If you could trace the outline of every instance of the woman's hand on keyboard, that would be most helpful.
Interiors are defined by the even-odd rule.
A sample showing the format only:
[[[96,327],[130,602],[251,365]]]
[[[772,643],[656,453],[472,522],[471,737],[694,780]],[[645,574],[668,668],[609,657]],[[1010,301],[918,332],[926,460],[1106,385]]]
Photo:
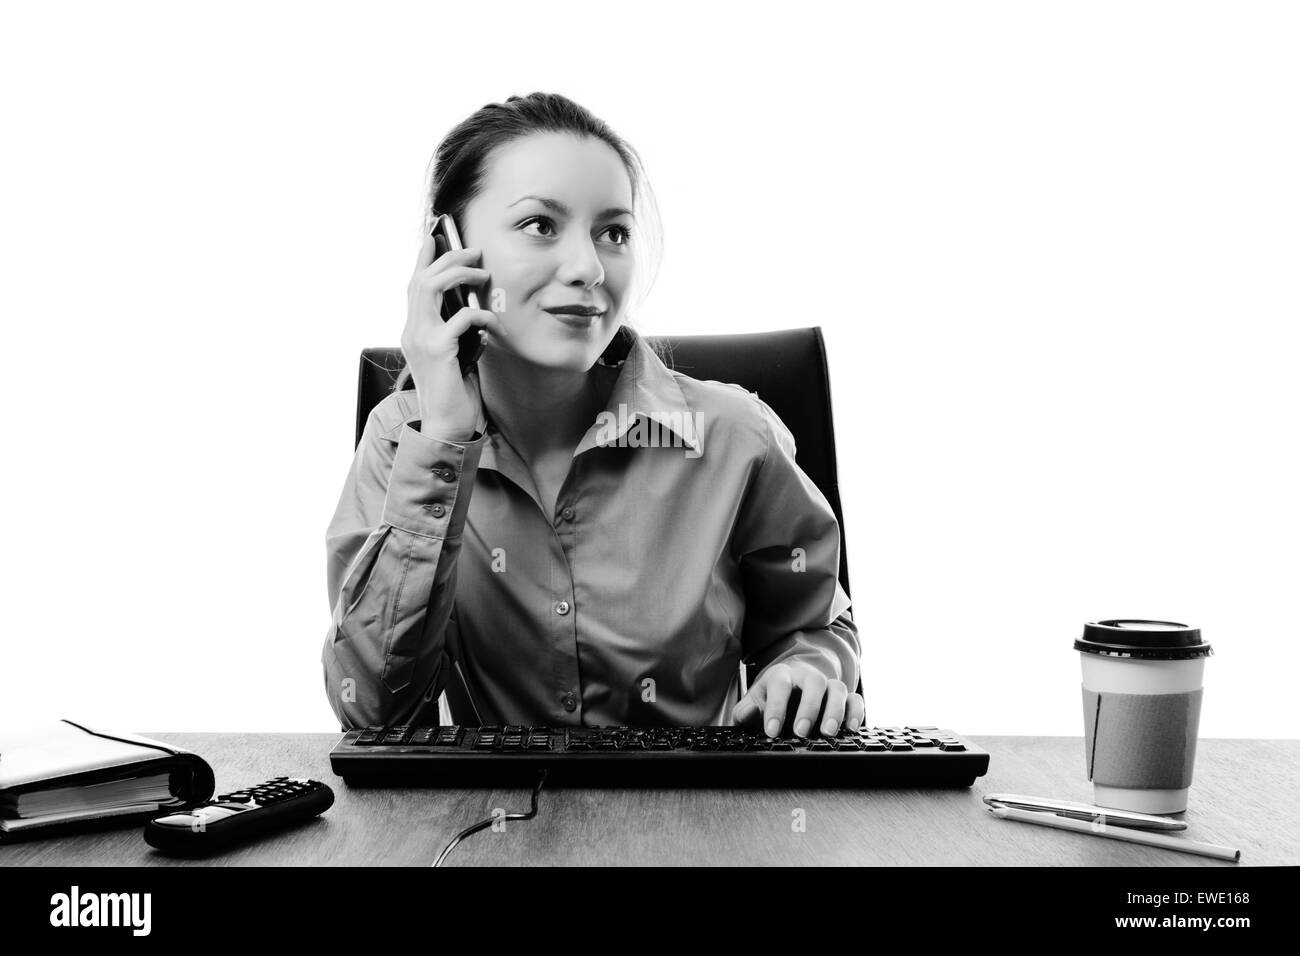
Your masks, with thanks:
[[[824,736],[835,736],[842,724],[855,731],[864,720],[865,706],[861,695],[850,692],[843,681],[828,678],[810,664],[795,661],[790,663],[776,663],[763,670],[747,693],[737,704],[732,717],[737,724],[754,723],[761,713],[763,729],[771,737],[778,737],[787,721],[788,711],[793,710],[793,734],[806,738],[821,713],[820,733]]]

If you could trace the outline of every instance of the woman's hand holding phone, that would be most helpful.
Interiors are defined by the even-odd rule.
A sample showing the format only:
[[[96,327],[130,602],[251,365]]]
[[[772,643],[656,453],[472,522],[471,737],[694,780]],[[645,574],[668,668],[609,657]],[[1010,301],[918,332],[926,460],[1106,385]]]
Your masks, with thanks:
[[[475,326],[499,335],[507,335],[499,317],[490,311],[463,307],[446,321],[441,318],[445,291],[455,285],[479,286],[488,280],[487,271],[475,265],[482,253],[476,248],[447,251],[438,256],[436,238],[431,234],[424,239],[408,289],[408,317],[400,343],[415,386],[422,415],[421,433],[444,440],[467,441],[473,438],[483,405],[477,375],[462,375],[458,357],[460,336]]]

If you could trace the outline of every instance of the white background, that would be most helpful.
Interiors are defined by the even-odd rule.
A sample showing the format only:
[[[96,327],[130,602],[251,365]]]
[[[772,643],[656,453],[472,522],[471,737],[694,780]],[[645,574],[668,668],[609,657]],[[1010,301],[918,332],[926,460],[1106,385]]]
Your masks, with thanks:
[[[640,323],[647,333],[741,332],[820,324],[830,351],[846,532],[871,723],[934,723],[968,733],[1081,734],[1077,637],[1085,620],[1127,615],[1194,622],[1213,644],[1201,729],[1206,737],[1300,737],[1296,707],[1300,458],[1297,454],[1300,18],[1295,5],[1233,2],[798,4],[475,3],[460,4],[29,4],[8,6],[0,36],[0,249],[5,330],[4,613],[0,717],[5,725],[52,715],[138,731],[335,731],[318,660],[328,624],[323,536],[351,460],[358,351],[398,343],[419,235],[422,174],[438,138],[480,105],[537,89],[565,93],[605,119],[643,154],[665,219],[665,264]]]

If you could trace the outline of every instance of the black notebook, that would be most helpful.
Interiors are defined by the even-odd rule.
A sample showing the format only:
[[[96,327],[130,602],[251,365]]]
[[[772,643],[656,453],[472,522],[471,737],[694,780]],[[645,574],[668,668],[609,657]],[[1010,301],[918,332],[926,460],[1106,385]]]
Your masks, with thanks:
[[[206,761],[191,751],[130,733],[97,729],[67,720],[0,732],[0,842],[118,826],[141,825],[152,817],[195,806],[207,800],[214,792],[214,774]]]

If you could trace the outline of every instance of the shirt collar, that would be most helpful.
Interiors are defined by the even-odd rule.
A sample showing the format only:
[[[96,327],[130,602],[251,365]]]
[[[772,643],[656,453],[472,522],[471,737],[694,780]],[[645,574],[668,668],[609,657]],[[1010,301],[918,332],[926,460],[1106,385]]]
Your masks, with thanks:
[[[658,423],[659,430],[666,430],[679,438],[684,446],[698,453],[702,447],[696,418],[683,393],[677,378],[642,337],[630,327],[622,326],[598,361],[599,366],[621,369],[606,405],[575,449],[573,458],[594,447],[618,446],[639,418]]]
[[[619,445],[639,418],[658,423],[662,443],[664,429],[679,437],[683,445],[700,456],[702,447],[697,420],[683,393],[675,375],[662,361],[641,335],[624,324],[597,361],[597,366],[618,371],[618,375],[604,410],[598,415],[573,452],[573,458],[592,448]],[[504,440],[495,426],[485,416],[480,418],[478,431],[487,435],[478,465],[500,471]],[[407,423],[420,420],[420,412],[414,411],[387,434],[394,441]],[[509,458],[516,457],[506,450]]]

